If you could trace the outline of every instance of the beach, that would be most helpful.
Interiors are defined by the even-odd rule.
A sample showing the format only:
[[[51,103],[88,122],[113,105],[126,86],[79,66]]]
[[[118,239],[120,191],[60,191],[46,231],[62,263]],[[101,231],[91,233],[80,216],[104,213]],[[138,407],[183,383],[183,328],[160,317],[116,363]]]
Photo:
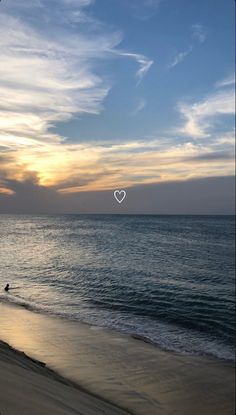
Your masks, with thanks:
[[[234,263],[234,217],[185,216],[181,217],[89,215],[0,215],[0,338],[2,342],[0,350],[0,415],[74,414],[91,415],[100,413],[110,415],[125,413],[140,415],[231,415],[234,411],[234,338],[235,334]],[[9,292],[3,291],[7,282],[10,286]]]
[[[132,335],[137,335],[145,338],[163,349],[184,353],[207,355],[227,360],[234,360],[235,319],[234,276],[234,217],[175,216],[121,215],[0,215],[0,287],[4,288],[7,282],[12,289],[7,296],[8,301],[40,313],[88,323],[92,326],[109,328]],[[0,301],[6,299],[4,291],[0,289]]]
[[[106,0],[0,0],[0,365],[0,415],[235,415],[235,341],[236,337],[235,250],[235,1]]]
[[[54,414],[118,414],[132,413],[139,415],[169,415],[173,413],[183,415],[209,415],[213,413],[217,415],[232,415],[234,411],[234,366],[232,362],[199,356],[182,355],[162,350],[137,338],[120,333],[80,323],[38,314],[20,307],[1,303],[0,308],[0,338],[15,348],[24,352],[33,359],[45,362],[46,367],[29,359],[17,351],[9,348],[4,342],[0,344],[0,415],[16,415],[20,413],[33,415]],[[48,369],[52,369],[60,374],[60,376]]]
[[[31,359],[23,353],[12,348],[6,343],[0,342],[0,411],[1,415],[16,415],[20,414],[29,415],[72,415],[76,414],[87,415],[105,414],[108,415],[128,415],[128,412],[122,410],[81,390],[63,377],[46,368],[43,363]]]

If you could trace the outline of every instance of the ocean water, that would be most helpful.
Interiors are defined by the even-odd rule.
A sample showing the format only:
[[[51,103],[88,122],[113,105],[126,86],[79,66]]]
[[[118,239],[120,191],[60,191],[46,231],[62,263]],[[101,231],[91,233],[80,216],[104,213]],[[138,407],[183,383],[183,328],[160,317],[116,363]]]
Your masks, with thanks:
[[[228,360],[234,360],[234,309],[234,218],[229,216],[169,216],[121,215],[62,215],[48,216],[0,215],[0,285],[3,289],[7,282],[15,289],[7,293],[0,289],[0,302],[12,302],[35,312],[59,316],[65,319],[82,321],[90,324],[117,330],[133,335],[138,335],[163,348],[183,353],[209,355]]]

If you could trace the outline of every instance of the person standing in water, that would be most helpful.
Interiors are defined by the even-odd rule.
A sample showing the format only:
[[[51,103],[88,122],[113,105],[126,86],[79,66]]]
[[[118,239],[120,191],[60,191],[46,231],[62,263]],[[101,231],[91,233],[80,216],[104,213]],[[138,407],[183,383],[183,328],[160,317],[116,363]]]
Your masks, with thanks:
[[[10,287],[9,288],[9,284],[7,283],[4,289],[7,293],[8,292]]]

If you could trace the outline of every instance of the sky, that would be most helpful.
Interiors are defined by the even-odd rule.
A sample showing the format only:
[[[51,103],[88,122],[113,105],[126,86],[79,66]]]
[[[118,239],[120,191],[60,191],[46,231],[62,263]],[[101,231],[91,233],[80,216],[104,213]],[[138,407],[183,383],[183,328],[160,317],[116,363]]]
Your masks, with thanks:
[[[16,0],[2,0],[0,6],[0,213],[147,213],[230,214],[234,208],[234,133],[235,93],[234,60],[235,0],[29,0],[22,2]],[[126,199],[120,205],[113,199],[114,189],[126,189]]]

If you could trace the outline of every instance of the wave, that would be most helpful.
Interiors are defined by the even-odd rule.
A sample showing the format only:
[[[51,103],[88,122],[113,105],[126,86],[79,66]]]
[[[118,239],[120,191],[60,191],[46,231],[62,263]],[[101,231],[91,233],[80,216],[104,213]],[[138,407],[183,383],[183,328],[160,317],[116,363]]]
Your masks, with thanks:
[[[4,286],[7,280],[11,286],[21,286],[19,290],[11,291],[8,295],[0,294],[0,300],[19,306],[31,311],[84,322],[99,327],[105,327],[121,331],[131,335],[138,336],[166,349],[186,353],[207,354],[226,359],[232,359],[234,309],[233,296],[234,282],[234,234],[233,219],[226,217],[219,218],[195,217],[151,217],[73,216],[58,215],[57,217],[46,216],[18,217],[10,217],[1,221],[0,272],[0,286]]]
[[[160,321],[151,321],[145,316],[142,318],[135,317],[124,313],[119,316],[115,311],[114,313],[108,312],[101,315],[97,312],[89,315],[83,313],[83,309],[74,314],[66,311],[56,310],[48,306],[28,301],[19,295],[6,294],[0,295],[0,302],[23,308],[29,311],[65,319],[72,321],[79,321],[83,323],[98,327],[105,328],[122,332],[132,337],[137,340],[152,344],[153,346],[162,348],[162,349],[176,352],[184,354],[191,354],[205,356],[209,356],[220,359],[231,361],[235,361],[235,357],[234,348],[221,342],[219,339],[211,339],[203,332],[197,332],[190,327],[186,328],[180,327],[172,323]]]
[[[10,294],[5,294],[7,295],[0,295],[0,302],[17,306],[22,307],[30,311],[41,312],[39,311],[43,312],[43,310],[35,304],[28,302],[21,297],[19,296],[14,296]]]

